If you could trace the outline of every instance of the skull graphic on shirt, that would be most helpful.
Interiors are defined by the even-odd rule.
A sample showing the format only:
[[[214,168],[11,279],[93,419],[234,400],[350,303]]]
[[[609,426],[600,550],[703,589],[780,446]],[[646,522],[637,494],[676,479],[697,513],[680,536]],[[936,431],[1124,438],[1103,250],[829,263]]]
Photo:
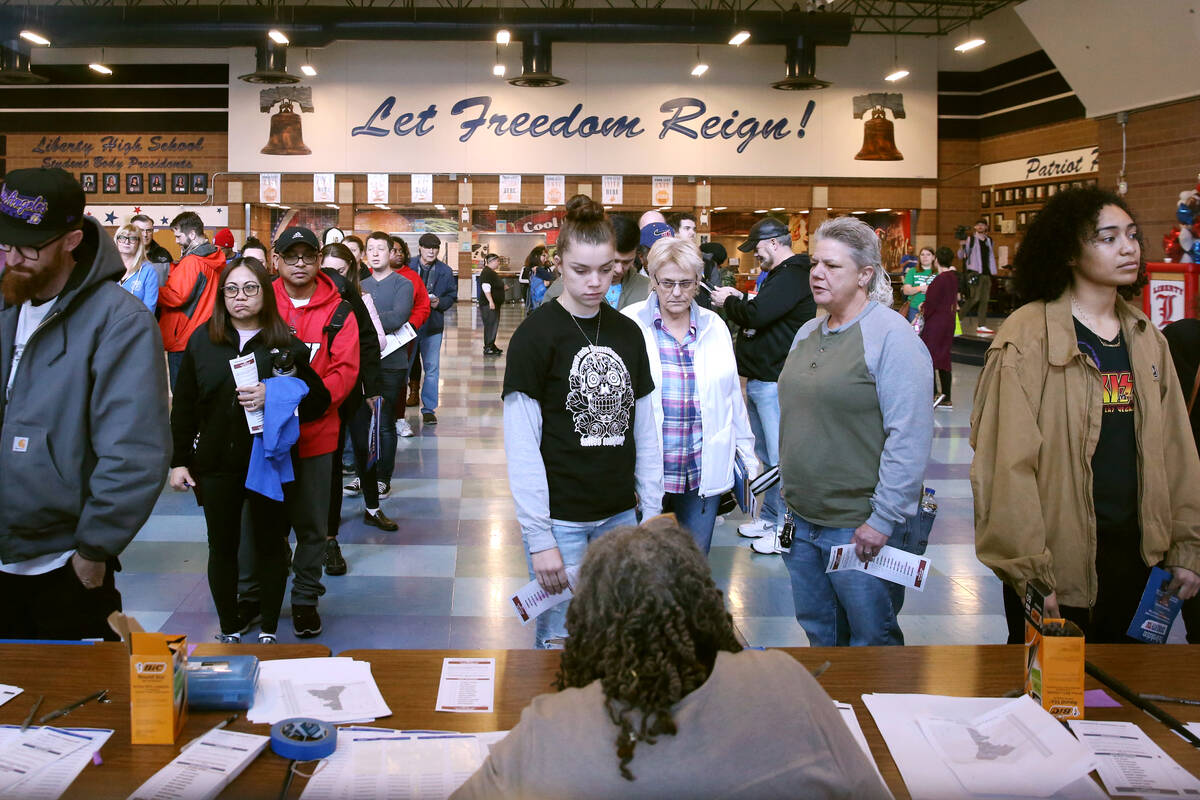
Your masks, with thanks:
[[[576,431],[580,434],[580,444],[585,447],[622,445],[629,427],[634,401],[631,378],[626,365],[611,348],[604,346],[588,346],[579,350],[574,357],[569,376],[569,390],[566,400],[566,408],[573,416]]]

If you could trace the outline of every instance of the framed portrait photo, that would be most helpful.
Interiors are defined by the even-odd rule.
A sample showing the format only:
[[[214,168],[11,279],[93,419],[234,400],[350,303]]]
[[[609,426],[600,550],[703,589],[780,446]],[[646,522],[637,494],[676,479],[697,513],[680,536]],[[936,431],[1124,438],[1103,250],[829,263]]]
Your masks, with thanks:
[[[171,192],[174,194],[185,194],[189,192],[189,174],[185,173],[171,173]]]
[[[105,194],[118,194],[121,190],[119,173],[103,173],[102,178],[102,192]]]
[[[86,194],[95,194],[97,191],[97,173],[80,173],[80,180],[81,186]]]
[[[191,181],[191,193],[207,194],[208,188],[208,177],[207,173],[191,173],[190,179]]]
[[[144,191],[143,176],[141,173],[129,173],[125,175],[126,191],[127,194],[142,194]]]
[[[166,173],[150,173],[148,176],[148,192],[154,194],[162,194],[166,193]]]
[[[980,194],[980,200],[981,208],[986,208],[990,207],[991,203],[991,192],[987,190],[983,190]]]
[[[1017,230],[1022,231],[1026,229],[1028,222],[1028,212],[1022,211],[1017,214],[1016,220],[1017,224]]]
[[[1044,200],[1046,196],[1046,185],[1037,185],[1035,188],[1035,199],[1039,201]]]

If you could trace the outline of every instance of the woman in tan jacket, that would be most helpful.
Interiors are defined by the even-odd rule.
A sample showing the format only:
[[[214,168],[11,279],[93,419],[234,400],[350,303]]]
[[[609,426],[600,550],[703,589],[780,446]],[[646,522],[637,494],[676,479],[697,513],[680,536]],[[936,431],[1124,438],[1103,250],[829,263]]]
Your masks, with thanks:
[[[1003,581],[1010,643],[1023,642],[1022,603],[1026,582],[1035,578],[1050,587],[1046,615],[1066,617],[1080,625],[1090,642],[1123,642],[1153,565],[1161,565],[1173,574],[1168,588],[1186,600],[1200,588],[1200,464],[1166,340],[1139,309],[1126,302],[1146,281],[1140,233],[1122,198],[1092,187],[1056,194],[1031,225],[1013,263],[1016,291],[1026,303],[1007,319],[990,347],[975,393],[971,435],[977,554]]]

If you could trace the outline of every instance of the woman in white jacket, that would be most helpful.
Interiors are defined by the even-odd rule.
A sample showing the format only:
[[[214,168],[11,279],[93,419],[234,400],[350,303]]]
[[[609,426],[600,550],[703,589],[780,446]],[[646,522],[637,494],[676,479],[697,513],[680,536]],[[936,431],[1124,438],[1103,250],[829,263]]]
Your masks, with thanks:
[[[703,552],[709,552],[720,496],[733,486],[735,454],[741,457],[749,477],[758,474],[760,464],[754,454],[754,440],[740,386],[731,337],[721,317],[694,302],[703,270],[703,258],[694,242],[667,237],[656,242],[649,253],[647,266],[654,290],[647,300],[627,307],[622,312],[636,321],[644,335],[655,388],[651,396],[664,459],[663,512],[673,512],[682,526],[690,532]]]

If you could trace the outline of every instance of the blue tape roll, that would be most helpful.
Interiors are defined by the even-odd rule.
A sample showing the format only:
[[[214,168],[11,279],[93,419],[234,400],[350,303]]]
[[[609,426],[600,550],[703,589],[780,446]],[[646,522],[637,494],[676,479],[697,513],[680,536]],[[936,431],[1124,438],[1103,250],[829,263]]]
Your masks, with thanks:
[[[337,738],[336,729],[327,723],[319,720],[308,718],[289,718],[274,724],[270,730],[270,744],[273,752],[285,758],[301,761],[308,761],[322,759],[332,754],[336,748]]]

